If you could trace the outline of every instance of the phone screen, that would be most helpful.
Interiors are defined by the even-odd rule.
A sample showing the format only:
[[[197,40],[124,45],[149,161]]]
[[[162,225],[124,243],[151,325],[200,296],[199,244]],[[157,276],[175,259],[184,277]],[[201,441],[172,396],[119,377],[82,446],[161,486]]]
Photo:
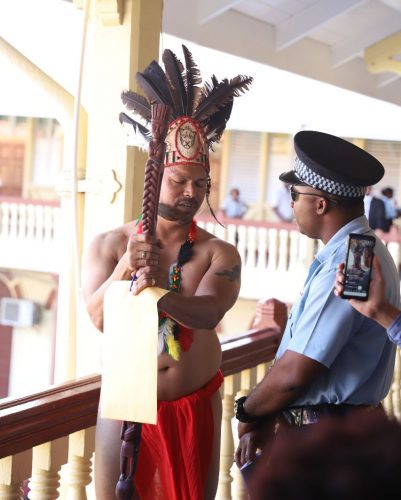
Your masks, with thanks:
[[[350,234],[348,240],[347,254],[344,272],[345,276],[344,290],[341,297],[348,298],[354,298],[360,300],[367,300],[368,296],[373,257],[373,251],[375,243],[375,237],[357,234]]]

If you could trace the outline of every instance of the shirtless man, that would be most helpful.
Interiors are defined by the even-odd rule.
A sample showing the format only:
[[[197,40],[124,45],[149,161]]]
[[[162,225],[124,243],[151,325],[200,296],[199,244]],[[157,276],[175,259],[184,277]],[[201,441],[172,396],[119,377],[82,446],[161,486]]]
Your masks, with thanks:
[[[159,300],[158,307],[181,324],[194,330],[193,343],[187,352],[182,352],[178,363],[166,351],[160,354],[158,360],[158,401],[177,400],[207,385],[218,372],[221,361],[220,343],[214,329],[227,311],[235,304],[240,288],[240,256],[234,247],[197,227],[192,258],[183,266],[181,294],[169,292]],[[156,234],[156,239],[144,234],[137,234],[135,223],[129,223],[96,237],[90,247],[87,257],[87,273],[84,290],[88,311],[96,327],[101,331],[103,327],[103,297],[108,286],[115,280],[131,280],[131,276],[136,274],[134,294],[138,294],[146,287],[154,285],[165,289],[170,267],[176,262],[180,247],[186,239],[190,229],[192,220],[204,199],[207,187],[207,173],[203,167],[181,165],[166,168],[162,182]],[[119,475],[120,422],[98,418],[96,448],[96,494],[98,500],[114,498],[115,485]],[[210,400],[212,406],[214,431],[212,458],[205,489],[205,498],[213,499],[217,485],[219,462],[221,403],[219,392],[215,391]]]
[[[240,288],[241,260],[236,248],[197,227],[194,218],[204,199],[209,203],[210,180],[209,146],[219,141],[231,113],[234,98],[249,88],[252,78],[239,75],[233,79],[220,82],[214,76],[211,83],[200,87],[201,77],[190,51],[183,45],[186,68],[185,78],[182,71],[183,66],[174,53],[167,49],[162,53],[166,76],[161,77],[163,70],[154,60],[137,78],[148,100],[132,91],[123,91],[122,98],[128,109],[135,112],[133,118],[122,112],[119,120],[132,125],[134,132],[148,138],[150,132],[136,120],[148,122],[153,102],[167,105],[171,111],[165,142],[164,173],[161,185],[155,238],[141,232],[141,224],[129,223],[96,237],[88,250],[84,294],[89,314],[98,329],[103,329],[103,300],[106,289],[115,280],[133,280],[132,293],[139,294],[145,287],[156,286],[170,290],[158,302],[159,317],[158,398],[157,425],[143,424],[137,466],[134,479],[136,490],[142,500],[189,500],[214,499],[218,483],[221,416],[222,408],[218,389],[223,380],[220,370],[221,350],[215,327],[236,301]],[[96,438],[96,500],[110,500],[115,497],[115,486],[119,476],[120,423],[98,417]]]

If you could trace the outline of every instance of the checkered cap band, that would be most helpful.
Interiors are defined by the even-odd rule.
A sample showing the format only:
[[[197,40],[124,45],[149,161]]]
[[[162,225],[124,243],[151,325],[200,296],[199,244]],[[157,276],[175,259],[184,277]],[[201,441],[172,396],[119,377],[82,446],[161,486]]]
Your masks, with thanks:
[[[366,192],[366,186],[357,186],[346,184],[323,177],[315,172],[305,164],[296,156],[294,169],[295,175],[304,183],[314,188],[340,197],[351,198],[362,198]]]

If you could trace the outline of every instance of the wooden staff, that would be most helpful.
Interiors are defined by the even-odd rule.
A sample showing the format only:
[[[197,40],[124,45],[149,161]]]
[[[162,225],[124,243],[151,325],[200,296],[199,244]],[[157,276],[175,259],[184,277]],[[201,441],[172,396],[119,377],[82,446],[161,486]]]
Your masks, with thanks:
[[[165,139],[167,132],[170,114],[170,109],[167,105],[161,104],[153,104],[151,107],[151,125],[152,139],[149,144],[149,149],[148,158],[145,169],[143,202],[142,205],[142,232],[152,235],[156,234],[157,215],[161,182],[163,174],[164,159],[166,146]],[[120,477],[116,487],[116,496],[118,500],[132,500],[135,492],[134,481],[134,476],[137,464],[141,433],[142,424],[133,422],[123,422],[121,432],[122,443],[120,457]]]

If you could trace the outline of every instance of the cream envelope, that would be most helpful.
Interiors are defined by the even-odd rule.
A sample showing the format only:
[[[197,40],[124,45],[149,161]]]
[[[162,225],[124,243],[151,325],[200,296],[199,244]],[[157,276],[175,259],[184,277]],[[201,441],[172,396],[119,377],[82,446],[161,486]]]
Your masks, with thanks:
[[[157,301],[169,291],[155,287],[147,288],[136,297],[129,291],[130,281],[115,281],[108,287],[104,297],[104,332],[101,400],[101,417],[136,422],[156,424],[157,420],[157,364],[158,320]]]

